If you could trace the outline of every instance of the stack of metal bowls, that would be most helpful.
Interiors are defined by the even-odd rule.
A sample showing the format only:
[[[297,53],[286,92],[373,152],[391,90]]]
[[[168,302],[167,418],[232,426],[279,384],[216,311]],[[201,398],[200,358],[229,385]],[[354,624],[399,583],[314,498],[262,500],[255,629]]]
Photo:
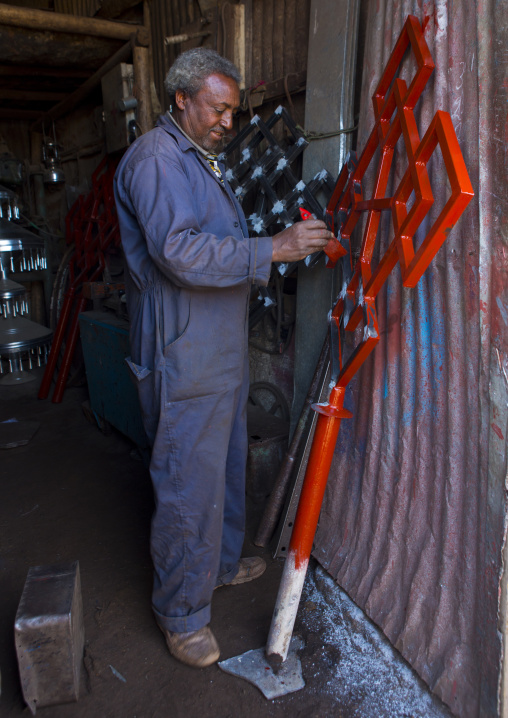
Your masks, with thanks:
[[[9,272],[26,272],[46,269],[46,259],[44,241],[32,232],[10,220],[0,218],[0,374],[4,375],[0,382],[12,384],[34,379],[28,372],[35,367],[46,364],[52,337],[52,330],[28,319],[29,309],[27,298],[27,289],[22,285],[8,278]]]

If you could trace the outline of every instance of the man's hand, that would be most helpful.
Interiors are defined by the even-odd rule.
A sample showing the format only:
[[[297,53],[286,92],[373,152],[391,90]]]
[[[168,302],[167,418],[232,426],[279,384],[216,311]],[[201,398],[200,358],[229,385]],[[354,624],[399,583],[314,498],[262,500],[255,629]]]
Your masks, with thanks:
[[[322,220],[309,219],[309,220],[298,222],[272,237],[273,245],[272,261],[279,262],[291,262],[300,260],[313,253],[323,249],[327,245],[328,241],[334,237],[333,233],[326,228],[326,224]]]

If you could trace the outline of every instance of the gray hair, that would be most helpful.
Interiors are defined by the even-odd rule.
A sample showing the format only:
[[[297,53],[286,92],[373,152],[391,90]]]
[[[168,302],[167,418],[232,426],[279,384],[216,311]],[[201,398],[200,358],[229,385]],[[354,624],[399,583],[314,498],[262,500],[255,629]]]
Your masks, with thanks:
[[[230,61],[220,55],[214,50],[206,48],[195,48],[186,51],[179,55],[169,70],[164,81],[164,86],[170,98],[174,97],[177,90],[182,90],[192,98],[201,88],[207,77],[213,74],[220,74],[230,78],[240,84],[241,76],[236,66]]]

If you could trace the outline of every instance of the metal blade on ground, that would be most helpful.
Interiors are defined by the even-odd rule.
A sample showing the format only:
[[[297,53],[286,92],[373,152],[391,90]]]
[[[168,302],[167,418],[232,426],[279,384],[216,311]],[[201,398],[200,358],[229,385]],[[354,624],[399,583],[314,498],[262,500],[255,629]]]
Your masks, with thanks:
[[[294,636],[291,640],[288,655],[276,674],[266,660],[265,648],[251,650],[241,655],[219,662],[219,667],[227,673],[245,679],[257,687],[263,694],[269,700],[300,690],[306,685],[303,678],[301,664],[297,652],[304,648],[304,640],[298,636]]]

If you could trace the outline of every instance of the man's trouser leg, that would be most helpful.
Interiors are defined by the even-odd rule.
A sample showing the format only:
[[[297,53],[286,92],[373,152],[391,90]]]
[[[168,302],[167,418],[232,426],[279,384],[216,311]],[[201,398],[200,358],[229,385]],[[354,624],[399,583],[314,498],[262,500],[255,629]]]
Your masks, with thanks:
[[[168,403],[162,408],[151,460],[150,471],[155,493],[156,507],[152,523],[151,548],[155,571],[153,598],[153,606],[158,622],[166,629],[175,632],[195,631],[210,622],[210,603],[219,572],[227,569],[226,582],[232,579],[237,571],[244,536],[246,439],[245,420],[245,386],[219,394]],[[240,446],[230,447],[237,438]],[[226,527],[223,538],[224,519]]]
[[[242,387],[240,394],[231,434],[226,464],[226,475],[224,513],[221,551],[218,577],[218,583],[226,584],[233,580],[238,571],[238,563],[245,533],[245,510],[240,511],[239,507],[245,508],[245,476],[248,446],[246,412],[249,387],[248,374],[246,371],[246,378]]]

